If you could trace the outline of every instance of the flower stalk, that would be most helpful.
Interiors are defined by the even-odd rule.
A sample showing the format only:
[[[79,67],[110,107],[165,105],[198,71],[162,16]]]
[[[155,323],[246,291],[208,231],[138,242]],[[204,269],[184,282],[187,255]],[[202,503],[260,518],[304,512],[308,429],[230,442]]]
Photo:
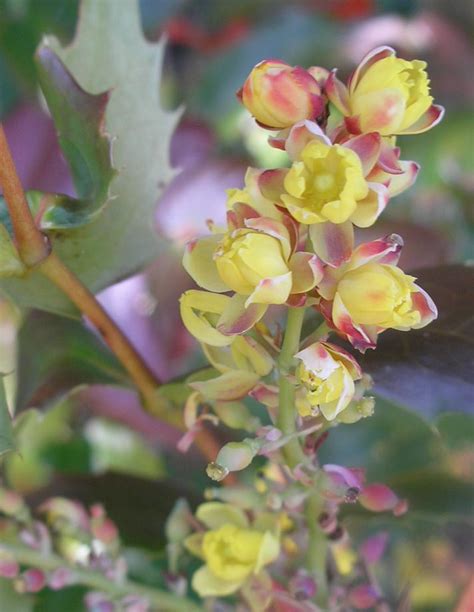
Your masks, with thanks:
[[[97,591],[106,593],[113,597],[123,597],[131,594],[143,597],[150,602],[153,610],[161,610],[195,612],[202,610],[200,606],[189,600],[171,593],[148,587],[128,580],[124,580],[118,583],[111,580],[99,572],[85,568],[71,565],[65,562],[63,558],[53,554],[45,554],[24,546],[2,543],[0,545],[0,552],[6,553],[12,556],[18,563],[50,572],[59,569],[67,569],[70,573],[72,583],[78,583]]]
[[[296,431],[295,414],[296,416],[295,403],[295,387],[288,377],[289,371],[293,363],[294,355],[298,351],[305,310],[304,308],[289,308],[288,312],[286,329],[280,355],[278,359],[279,373],[280,378],[279,383],[279,404],[277,422],[278,428],[287,436],[292,434]],[[283,453],[287,463],[290,468],[294,468],[296,465],[305,461],[305,457],[298,439],[293,437],[283,448]]]

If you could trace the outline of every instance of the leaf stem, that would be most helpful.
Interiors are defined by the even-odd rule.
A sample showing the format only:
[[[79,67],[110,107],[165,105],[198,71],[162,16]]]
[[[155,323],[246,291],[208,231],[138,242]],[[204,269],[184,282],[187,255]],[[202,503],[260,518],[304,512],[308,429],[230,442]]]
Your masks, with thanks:
[[[298,350],[305,309],[303,308],[294,308],[290,307],[288,311],[287,322],[284,338],[280,354],[278,359],[279,373],[279,404],[277,421],[277,425],[286,437],[296,432],[295,398],[295,387],[288,377],[289,371],[293,363],[294,355]],[[302,450],[300,442],[297,438],[291,438],[287,444],[283,447],[283,453],[289,467],[294,468],[298,463],[305,461],[305,456]]]
[[[0,123],[0,181],[12,225],[15,241],[20,257],[27,268],[34,268],[61,289],[86,317],[93,323],[105,342],[115,354],[129,374],[141,395],[144,408],[155,416],[168,420],[162,402],[157,393],[161,382],[152,372],[138,352],[94,296],[80,280],[58,257],[51,249],[49,242],[37,226],[29,208],[2,125]],[[210,432],[203,430],[196,441],[201,451],[207,459],[213,460],[219,447]],[[177,425],[173,418],[171,424]]]
[[[71,565],[62,558],[53,554],[45,554],[23,546],[1,543],[0,550],[9,553],[20,563],[47,571],[52,571],[59,568],[66,568],[71,572],[72,580],[92,589],[107,593],[116,597],[121,597],[133,594],[143,597],[149,600],[154,610],[171,611],[197,612],[203,609],[188,599],[127,580],[117,583],[109,579],[98,571]]]
[[[160,383],[144,361],[142,357],[132,345],[114,321],[110,317],[92,293],[87,289],[73,272],[52,252],[48,258],[38,265],[37,270],[55,284],[78,308],[92,323],[107,344],[124,366],[141,394],[145,406],[151,411],[156,401],[156,392]]]
[[[17,172],[2,125],[0,125],[0,181],[12,224],[16,244],[23,263],[29,268],[35,268],[62,290],[84,315],[88,317],[97,329],[106,343],[121,362],[142,395],[145,407],[151,410],[156,403],[156,391],[161,383],[148,367],[141,356],[99,303],[95,297],[52,251],[45,237],[36,225],[28,205],[22,185]]]
[[[0,123],[0,182],[11,220],[16,245],[21,259],[27,267],[33,267],[48,257],[50,250],[48,243],[43,235],[36,226],[25,196],[10,150],[3,127]]]

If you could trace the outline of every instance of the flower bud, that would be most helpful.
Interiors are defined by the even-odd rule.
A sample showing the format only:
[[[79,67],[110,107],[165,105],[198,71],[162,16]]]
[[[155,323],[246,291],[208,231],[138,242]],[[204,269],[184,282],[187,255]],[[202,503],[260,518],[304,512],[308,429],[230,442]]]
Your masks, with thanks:
[[[373,608],[380,598],[380,595],[372,585],[368,584],[361,584],[351,589],[348,594],[348,600],[351,606],[357,610],[365,610]]]
[[[18,575],[19,571],[19,565],[15,558],[9,553],[5,551],[0,551],[0,577],[9,579],[14,578]]]
[[[275,237],[258,231],[246,230],[239,230],[231,234],[226,235],[215,253],[214,257],[218,272],[221,278],[227,286],[238,294],[250,296],[246,303],[279,304],[284,303],[289,296],[292,285],[292,278],[283,249],[282,241]]]
[[[177,543],[181,543],[189,534],[191,530],[191,526],[189,521],[190,513],[190,509],[187,501],[183,498],[177,500],[172,510],[165,523],[165,532],[168,542]]]
[[[357,422],[362,419],[373,415],[375,406],[375,398],[370,396],[371,397],[365,397],[358,401],[351,402],[348,407],[337,416],[337,421],[346,424],[352,424]]]
[[[286,128],[304,119],[317,119],[322,113],[325,106],[318,83],[309,72],[300,67],[292,67],[285,63],[277,60],[268,60],[259,63],[254,67],[237,95],[244,105],[254,117],[258,123],[267,128],[281,129]]]
[[[368,348],[375,348],[378,334],[389,328],[405,331],[422,328],[437,317],[437,309],[431,298],[422,288],[415,284],[415,277],[405,274],[397,265],[403,243],[399,235],[393,234],[380,239],[360,245],[355,249],[347,263],[335,270],[328,269],[324,278],[318,288],[323,299],[321,303],[323,315],[329,320],[331,325],[347,338],[355,348],[364,351]],[[366,404],[362,409],[370,411],[370,404]]]
[[[214,405],[214,411],[222,422],[227,426],[234,429],[243,429],[251,432],[256,431],[260,425],[260,422],[258,418],[253,416],[246,405],[240,402],[227,402],[217,401]]]
[[[216,459],[216,463],[230,472],[235,471],[239,471],[246,468],[250,464],[260,448],[260,444],[256,441],[249,439],[247,439],[241,442],[232,442],[228,443],[221,448]]]

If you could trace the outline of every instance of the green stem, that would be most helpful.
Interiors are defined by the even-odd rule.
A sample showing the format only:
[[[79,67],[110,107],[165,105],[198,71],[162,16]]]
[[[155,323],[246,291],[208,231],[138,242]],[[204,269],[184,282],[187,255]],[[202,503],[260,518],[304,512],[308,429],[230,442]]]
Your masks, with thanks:
[[[72,578],[75,582],[115,597],[122,597],[131,594],[141,596],[149,600],[154,611],[170,611],[197,612],[203,609],[188,599],[126,580],[119,583],[115,583],[99,572],[85,568],[69,565],[60,557],[53,554],[47,555],[23,546],[18,546],[1,543],[0,550],[10,554],[20,563],[47,571],[51,571],[61,568],[66,568],[71,572]]]
[[[284,435],[290,435],[295,432],[295,388],[287,376],[293,365],[294,355],[298,352],[304,315],[304,308],[290,308],[288,312],[287,324],[281,352],[278,360],[280,379],[279,410],[277,424]],[[324,501],[316,490],[309,495],[306,503],[305,514],[309,537],[306,563],[308,569],[315,579],[318,589],[316,598],[318,603],[323,609],[327,602],[328,590],[326,568],[328,547],[327,538],[319,524],[319,518],[324,506]],[[298,438],[293,438],[284,446],[283,451],[287,463],[290,468],[306,460]],[[317,341],[329,331],[326,324],[322,323],[312,335],[312,341]]]
[[[306,564],[307,568],[316,581],[317,587],[316,601],[323,609],[327,602],[328,591],[326,567],[327,563],[328,544],[326,535],[319,526],[319,517],[323,511],[324,503],[320,495],[316,491],[311,493],[306,502],[305,515],[309,537],[307,552]]]
[[[288,311],[287,323],[283,342],[280,354],[278,359],[279,373],[279,405],[277,421],[277,425],[284,435],[290,435],[296,431],[295,408],[295,388],[287,376],[293,364],[294,355],[298,352],[301,333],[305,310],[304,308],[292,308],[290,307]],[[299,440],[293,437],[283,448],[283,453],[287,463],[290,468],[294,467],[305,460],[305,456],[303,452]]]

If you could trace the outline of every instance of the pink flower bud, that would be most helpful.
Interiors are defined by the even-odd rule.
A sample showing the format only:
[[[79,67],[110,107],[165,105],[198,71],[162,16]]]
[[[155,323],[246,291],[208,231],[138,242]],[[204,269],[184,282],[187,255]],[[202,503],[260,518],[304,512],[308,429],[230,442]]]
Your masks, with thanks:
[[[67,568],[58,568],[49,575],[48,581],[48,586],[53,590],[60,590],[69,585],[73,583],[73,575],[71,571]]]
[[[366,539],[361,546],[360,551],[361,555],[367,564],[371,565],[377,563],[383,555],[389,538],[388,532],[380,532]]]
[[[20,589],[23,592],[34,593],[38,592],[43,589],[46,584],[46,576],[40,569],[32,568],[25,571],[22,575],[21,579],[22,583]]]
[[[88,612],[114,612],[115,606],[113,602],[108,599],[104,594],[97,592],[90,592],[85,595],[84,601]]]
[[[0,577],[11,579],[17,577],[19,570],[19,566],[17,562],[13,556],[9,552],[0,551]]]
[[[397,516],[407,511],[407,504],[406,500],[402,500],[386,485],[378,483],[374,483],[364,488],[359,498],[359,500],[363,507],[374,512],[392,511]]]
[[[370,584],[362,584],[350,590],[348,597],[349,602],[352,607],[359,610],[363,610],[371,608],[374,606],[380,597],[376,590]]]
[[[299,121],[307,119],[317,119],[322,113],[325,106],[318,83],[308,71],[300,67],[292,67],[280,60],[265,60],[254,67],[237,95],[247,109],[261,125],[268,128],[279,129],[290,127]]]

